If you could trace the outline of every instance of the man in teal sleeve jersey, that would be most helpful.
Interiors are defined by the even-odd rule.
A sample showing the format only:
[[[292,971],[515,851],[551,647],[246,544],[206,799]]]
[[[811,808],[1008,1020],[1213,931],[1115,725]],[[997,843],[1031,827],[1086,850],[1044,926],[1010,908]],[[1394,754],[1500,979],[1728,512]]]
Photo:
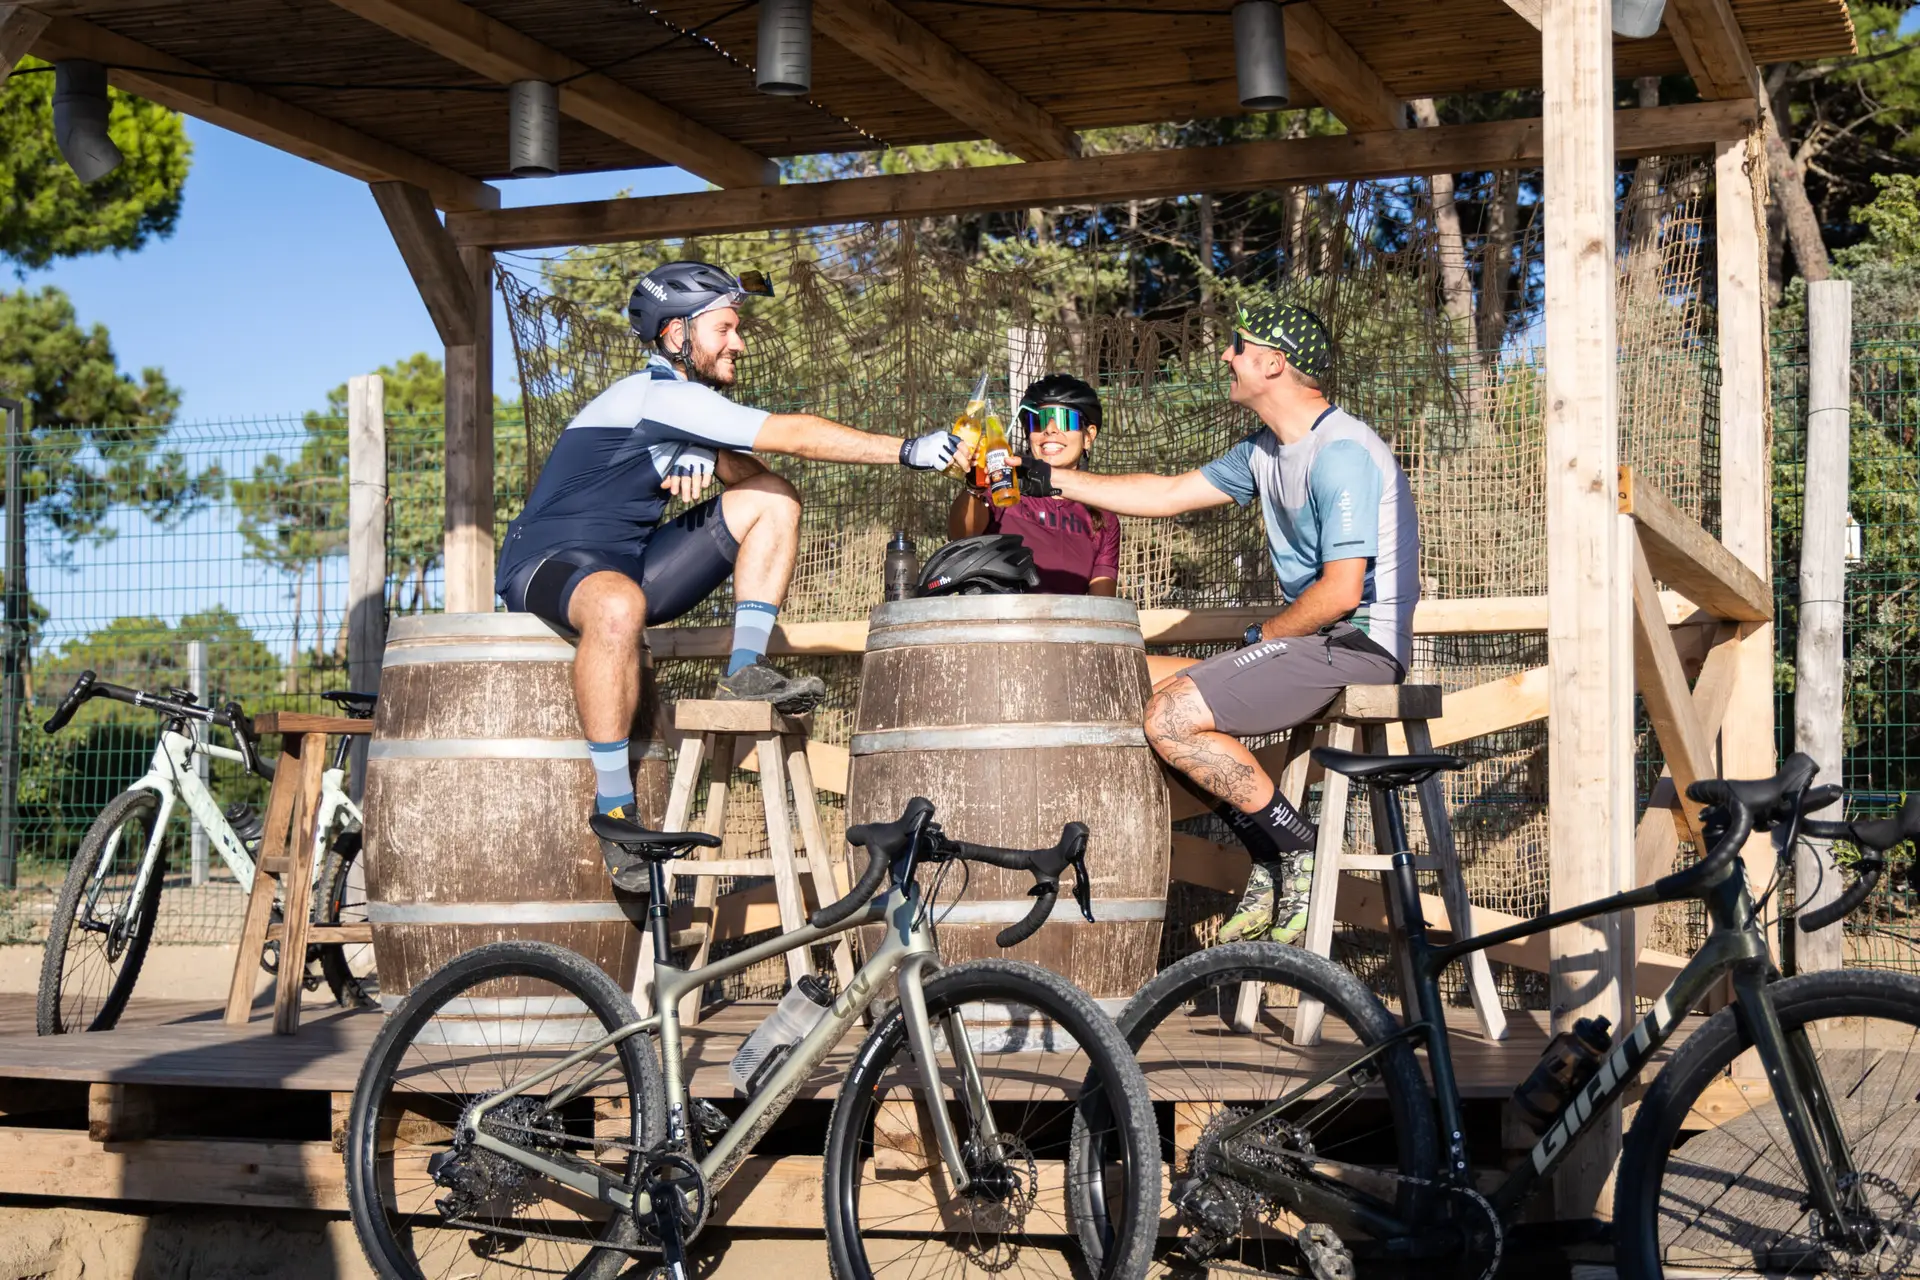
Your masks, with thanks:
[[[1304,930],[1316,829],[1289,803],[1240,738],[1283,731],[1312,718],[1350,684],[1389,684],[1403,680],[1411,658],[1411,620],[1419,596],[1417,520],[1407,479],[1388,446],[1367,425],[1327,401],[1321,385],[1332,369],[1332,343],[1321,319],[1301,306],[1274,302],[1242,310],[1221,361],[1229,365],[1232,401],[1253,411],[1262,425],[1218,459],[1183,475],[1099,475],[1078,471],[1053,472],[1043,461],[1023,459],[1023,492],[1064,496],[1123,516],[1162,517],[1232,503],[1259,503],[1283,607],[1273,616],[1246,629],[1241,647],[1161,677],[1146,708],[1145,731],[1159,757],[1209,801],[1247,847],[1255,866],[1240,907],[1220,932],[1222,942],[1261,936],[1291,942]]]

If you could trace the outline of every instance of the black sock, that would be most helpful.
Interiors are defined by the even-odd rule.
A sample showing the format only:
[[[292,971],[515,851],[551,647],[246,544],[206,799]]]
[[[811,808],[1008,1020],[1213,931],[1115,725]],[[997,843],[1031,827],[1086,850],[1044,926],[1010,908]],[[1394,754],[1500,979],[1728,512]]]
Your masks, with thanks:
[[[1317,832],[1311,824],[1306,824],[1276,790],[1276,799],[1306,832],[1306,843],[1298,846],[1277,841],[1270,826],[1261,814],[1245,814],[1231,803],[1211,794],[1177,771],[1168,769],[1168,774],[1187,791],[1205,804],[1233,833],[1254,862],[1271,868],[1281,863],[1287,852],[1312,848]]]
[[[1243,816],[1258,825],[1281,855],[1310,851],[1315,847],[1317,840],[1317,826],[1307,821],[1283,795],[1276,785],[1272,795],[1260,810]]]

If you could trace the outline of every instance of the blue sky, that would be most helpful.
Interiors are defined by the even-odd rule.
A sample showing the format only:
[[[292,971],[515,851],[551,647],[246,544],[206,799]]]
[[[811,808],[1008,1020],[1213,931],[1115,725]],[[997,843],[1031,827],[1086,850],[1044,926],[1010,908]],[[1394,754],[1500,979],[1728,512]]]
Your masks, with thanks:
[[[364,183],[189,117],[194,154],[177,232],[136,254],[64,262],[26,277],[28,287],[55,284],[70,293],[83,323],[106,323],[123,369],[160,366],[183,394],[180,422],[287,416],[322,406],[326,391],[350,377],[424,349],[439,354],[438,338]],[[627,189],[638,195],[700,190],[704,183],[676,168],[502,182],[503,203],[517,205],[603,198]],[[496,389],[517,396],[512,355],[496,300]]]
[[[422,350],[440,354],[439,340],[364,183],[189,117],[194,154],[177,231],[136,254],[66,261],[17,281],[0,278],[0,288],[57,286],[70,293],[82,324],[106,324],[122,369],[158,366],[183,393],[179,423],[248,422],[225,430],[180,429],[181,442],[202,466],[216,437],[229,475],[251,473],[263,447],[297,445],[298,428],[285,420],[323,405],[326,392],[346,379]],[[124,615],[152,615],[172,620],[219,603],[233,610],[283,657],[293,635],[293,581],[244,556],[230,516],[209,509],[164,533],[129,511],[112,520],[120,535],[103,545],[74,548],[68,563],[56,566],[36,539],[28,573],[34,596],[55,613],[47,638],[58,644]],[[519,205],[699,190],[705,183],[675,168],[501,183],[504,204]],[[518,397],[513,356],[496,294],[495,387],[503,395]],[[328,566],[324,628],[330,637],[344,603],[344,564]],[[312,583],[300,607],[303,642],[313,641]]]

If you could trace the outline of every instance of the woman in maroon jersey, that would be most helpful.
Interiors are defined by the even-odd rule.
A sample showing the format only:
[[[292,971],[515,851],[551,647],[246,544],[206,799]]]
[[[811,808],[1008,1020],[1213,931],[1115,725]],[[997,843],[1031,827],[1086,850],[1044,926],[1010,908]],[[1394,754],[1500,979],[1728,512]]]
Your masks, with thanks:
[[[956,539],[990,532],[1018,534],[1033,553],[1043,593],[1115,595],[1120,551],[1119,518],[1068,499],[1024,497],[1010,508],[993,507],[985,492],[968,487],[955,500],[949,516],[949,537]],[[1103,418],[1096,390],[1079,378],[1057,373],[1040,378],[1028,387],[1017,412],[1031,454],[1046,460],[1054,470],[1079,467],[1094,442]]]

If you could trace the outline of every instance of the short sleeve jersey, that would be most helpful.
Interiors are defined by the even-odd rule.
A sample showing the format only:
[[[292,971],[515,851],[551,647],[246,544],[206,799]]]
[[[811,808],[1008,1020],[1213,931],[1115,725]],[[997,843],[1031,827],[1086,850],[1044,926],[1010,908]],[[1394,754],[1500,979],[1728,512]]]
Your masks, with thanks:
[[[1340,559],[1366,558],[1367,568],[1361,603],[1351,621],[1404,666],[1411,666],[1411,621],[1419,596],[1417,519],[1407,479],[1386,443],[1364,423],[1336,407],[1327,409],[1306,437],[1289,446],[1265,426],[1201,469],[1208,481],[1243,507],[1259,498],[1276,578],[1289,604],[1320,578],[1323,564]]]
[[[1089,508],[1079,502],[1056,497],[1024,497],[1008,508],[989,507],[988,529],[993,532],[1019,535],[1033,554],[1042,593],[1085,595],[1093,578],[1117,578],[1120,549],[1120,518],[1110,513],[1104,514],[1097,527]]]
[[[512,521],[501,558],[502,579],[531,556],[578,548],[623,548],[643,539],[663,517],[670,496],[660,486],[677,459],[687,450],[750,450],[768,413],[737,404],[712,388],[686,380],[670,363],[656,354],[643,371],[618,381],[586,405],[560,434],[520,515]]]

